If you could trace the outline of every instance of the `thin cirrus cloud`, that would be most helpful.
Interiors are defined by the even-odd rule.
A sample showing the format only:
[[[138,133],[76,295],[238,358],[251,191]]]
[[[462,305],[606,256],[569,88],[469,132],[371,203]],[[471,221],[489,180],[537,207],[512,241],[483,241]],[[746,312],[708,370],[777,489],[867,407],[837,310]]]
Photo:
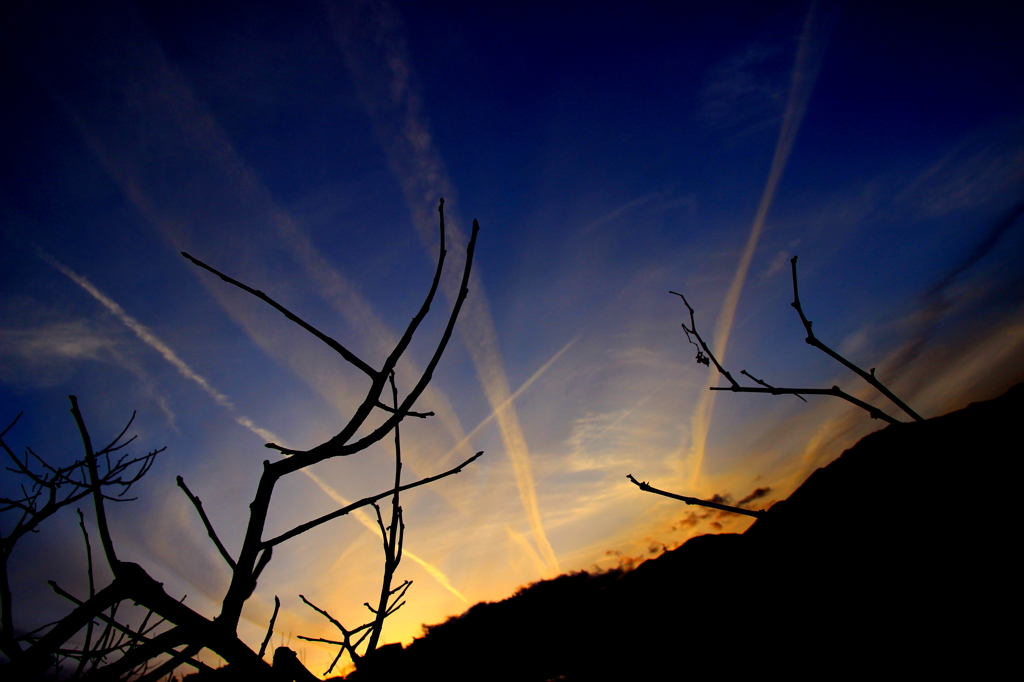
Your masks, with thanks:
[[[730,334],[739,300],[755,250],[806,111],[815,81],[820,71],[829,33],[836,19],[834,11],[823,11],[818,3],[812,3],[805,20],[799,43],[786,106],[769,173],[747,240],[714,328],[713,349],[718,360],[724,363]],[[685,462],[690,488],[696,488],[701,474],[708,434],[714,411],[716,392],[707,390],[701,397],[693,413]],[[716,386],[720,378],[716,367],[709,366],[706,386]]]
[[[424,208],[440,196],[453,197],[454,190],[439,153],[433,146],[427,122],[422,112],[408,53],[399,29],[401,22],[395,10],[383,2],[344,9],[329,5],[329,12],[338,41],[400,184],[422,240],[433,249],[433,218]],[[497,419],[504,447],[512,465],[520,497],[537,550],[547,564],[547,573],[554,575],[559,572],[559,562],[546,534],[539,507],[530,453],[513,401],[494,325],[478,268],[473,274],[470,286],[475,294],[467,300],[460,322],[460,332],[469,351],[480,382]],[[452,254],[457,262],[464,261],[465,237],[452,220]],[[444,291],[452,300],[458,295],[458,278],[450,273],[443,281]]]

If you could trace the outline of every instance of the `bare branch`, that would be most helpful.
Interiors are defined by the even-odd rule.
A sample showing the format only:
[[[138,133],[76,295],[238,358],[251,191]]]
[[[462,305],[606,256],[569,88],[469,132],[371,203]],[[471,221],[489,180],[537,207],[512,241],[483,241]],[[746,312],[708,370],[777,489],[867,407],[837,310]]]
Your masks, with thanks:
[[[198,644],[189,644],[179,652],[175,652],[170,659],[152,671],[136,679],[135,682],[156,682],[165,676],[169,675],[182,664],[188,664],[199,670],[213,670],[204,664],[193,659],[194,656],[200,652],[203,647]]]
[[[95,507],[96,519],[102,545],[108,564],[116,574],[115,568],[118,562],[110,534],[104,507],[95,455],[86,425],[79,409],[76,396],[70,394],[69,398],[72,405],[71,411],[78,427],[85,451],[85,456],[84,460],[88,468]]]
[[[256,581],[264,569],[269,563],[273,555],[273,546],[267,547],[262,551],[254,569],[252,579],[254,587]]]
[[[356,649],[370,632],[372,623],[363,624],[353,630],[348,630],[335,618],[324,609],[317,606],[300,594],[302,601],[326,618],[342,632],[343,636],[342,642],[317,638],[311,638],[300,635],[297,637],[306,641],[314,641],[335,644],[341,647],[337,655],[324,675],[330,674],[345,651],[349,652],[353,662],[358,663],[361,657]],[[353,643],[351,637],[360,632],[364,633]]]
[[[260,546],[270,548],[324,523],[331,520],[345,515],[356,509],[369,505],[392,494],[394,490],[390,490],[362,499],[335,511],[296,527],[274,538],[264,541]],[[483,455],[483,451],[480,451],[459,465],[443,473],[401,486],[398,490],[403,492],[461,472],[461,470]]]
[[[23,412],[19,412],[9,425],[0,432],[0,440],[11,430],[24,414]]]
[[[89,589],[89,598],[95,597],[95,589],[91,545],[81,509],[76,509],[79,519],[79,523],[85,543],[87,563],[87,573]],[[93,629],[93,622],[91,619],[86,626],[85,642],[82,650],[87,652],[90,648]],[[74,676],[79,677],[83,671],[86,660],[84,656],[80,661]]]
[[[120,449],[132,442],[136,438],[134,436],[124,443],[120,445],[117,445],[118,441],[122,438],[131,426],[136,416],[136,411],[133,411],[132,415],[123,429],[107,446],[99,451],[99,454],[103,454],[115,451]]]
[[[365,416],[358,420],[354,417],[342,432],[322,445],[291,459],[278,462],[273,466],[281,468],[281,475],[334,456],[347,456],[363,450],[383,438],[412,406],[426,388],[453,332],[454,326],[468,292],[468,286],[479,228],[478,221],[474,220],[471,237],[466,252],[466,261],[458,295],[439,343],[419,380],[393,416],[368,435],[353,443],[348,443]],[[384,374],[391,371],[400,355],[399,348],[404,349],[411,337],[407,340],[404,336],[381,370]],[[379,389],[376,394],[368,397],[357,411],[356,416],[373,406],[379,398]],[[421,314],[425,314],[431,295],[421,310]],[[406,335],[415,330],[415,326],[411,325]]]
[[[392,590],[393,600],[387,610],[386,615],[389,615],[396,610],[395,603],[402,599],[404,595],[412,584],[412,581],[407,580]]]
[[[178,475],[176,479],[178,487],[181,488],[196,509],[206,529],[209,536],[222,556],[233,571],[237,565],[221,542],[204,510],[202,502],[200,498],[192,493],[185,483],[182,476]]]
[[[308,600],[304,595],[300,594],[300,599],[309,606],[329,620],[333,624],[343,633],[350,633],[340,622],[324,609],[317,606]],[[368,624],[360,627],[369,627]]]
[[[405,416],[415,417],[424,419],[431,416],[435,416],[435,414],[432,410],[424,413],[410,411],[405,413]],[[394,414],[396,412],[395,408],[386,405],[378,400],[375,407]]]
[[[34,679],[48,666],[52,652],[61,648],[64,643],[95,617],[99,617],[103,611],[127,597],[126,584],[115,579],[112,583],[98,592],[86,602],[79,602],[79,606],[61,620],[44,635],[37,640],[17,658],[10,661],[5,668],[5,672],[10,679]],[[59,590],[55,582],[49,581],[55,590]],[[58,594],[66,595],[61,589]]]
[[[273,634],[273,629],[280,606],[280,599],[275,594],[274,602],[275,600],[275,605],[273,613],[269,623],[266,635],[261,645],[259,652],[260,658],[264,657],[268,645]]]
[[[744,369],[740,372],[763,388],[743,387],[734,378],[720,363],[696,329],[694,310],[681,293],[669,291],[681,298],[689,311],[691,323],[689,329],[684,322],[682,326],[689,342],[698,348],[697,362],[707,365],[713,363],[716,368],[730,383],[729,387],[710,386],[709,390],[718,391],[724,390],[740,393],[769,393],[773,395],[794,395],[807,403],[803,395],[827,395],[838,397],[867,411],[872,418],[881,419],[889,423],[901,423],[879,409],[843,391],[837,385],[827,389],[802,389],[775,387],[755,377]],[[873,377],[874,369],[869,375],[847,361],[816,339],[811,331],[811,323],[806,319],[800,306],[796,283],[796,257],[792,259],[795,302],[793,306],[798,311],[808,333],[807,343],[818,347],[858,373],[868,377],[870,382],[881,390],[900,406],[906,407],[889,393]]]
[[[638,481],[631,474],[626,477],[642,490],[648,492],[683,501],[688,505],[698,505],[713,508],[718,510],[751,516],[757,518],[765,516],[767,512],[762,510],[756,511],[730,506],[708,501],[701,500],[697,498],[682,496],[655,488],[647,483]]]
[[[838,397],[859,407],[869,413],[872,418],[882,420],[892,424],[902,423],[879,409],[843,391],[837,385],[827,389],[799,388],[759,388],[735,386],[735,387],[712,387],[711,390],[730,391],[740,393],[767,393],[775,395],[795,394],[818,395],[828,395]]]
[[[328,519],[314,521],[270,541],[262,539],[274,487],[280,478],[305,467],[335,456],[346,456],[365,449],[385,436],[411,409],[429,382],[450,337],[456,320],[466,297],[479,224],[475,221],[466,254],[466,262],[460,289],[442,337],[418,382],[393,414],[376,429],[356,442],[349,443],[379,401],[384,383],[411,339],[412,334],[427,311],[435,293],[440,278],[437,274],[424,304],[380,371],[373,374],[373,382],[365,398],[341,432],[326,442],[306,452],[292,450],[272,443],[266,446],[292,456],[273,463],[266,461],[256,494],[250,505],[250,519],[237,560],[237,567],[217,620],[224,626],[237,625],[243,605],[254,589],[255,564],[261,550],[278,543]],[[442,203],[439,207],[442,250],[439,256],[438,273],[443,263],[444,229]]]
[[[670,293],[678,296],[682,299],[690,314],[691,325],[688,329],[684,323],[681,325],[687,336],[688,340],[696,346],[697,344],[690,339],[690,335],[696,338],[699,343],[698,352],[696,362],[706,365],[710,362],[714,363],[716,368],[730,383],[734,387],[739,385],[729,372],[723,368],[707,344],[696,330],[694,310],[689,304],[683,295],[677,292],[670,291]]]
[[[216,275],[224,281],[241,289],[267,303],[280,312],[287,318],[315,336],[338,353],[347,361],[362,371],[370,377],[376,379],[379,373],[335,340],[320,331],[294,314],[261,291],[252,288],[224,274],[183,251],[180,254],[196,265]]]
[[[762,380],[755,377],[751,374],[745,370],[741,370],[741,374],[745,375],[756,383],[774,391],[777,388],[768,384]],[[806,399],[798,393],[794,393],[794,395],[806,403]]]
[[[848,368],[874,387],[913,419],[917,421],[924,421],[922,417],[896,396],[875,377],[874,370],[867,372],[851,362],[827,346],[816,337],[812,329],[812,322],[808,320],[803,310],[799,297],[797,274],[797,255],[791,259],[791,264],[794,300],[791,305],[796,310],[807,333],[806,343],[819,349]]]

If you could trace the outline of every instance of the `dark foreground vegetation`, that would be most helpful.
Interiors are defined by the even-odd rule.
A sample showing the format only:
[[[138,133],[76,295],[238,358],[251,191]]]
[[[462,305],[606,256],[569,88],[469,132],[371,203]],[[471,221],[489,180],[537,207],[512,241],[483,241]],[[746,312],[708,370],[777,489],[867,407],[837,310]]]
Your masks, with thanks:
[[[418,679],[423,676],[452,680],[735,679],[763,673],[836,680],[853,672],[886,678],[966,675],[970,680],[991,677],[1007,656],[1017,603],[1014,523],[1010,515],[1024,404],[1024,384],[1001,397],[927,421],[892,425],[865,438],[831,464],[815,472],[789,499],[778,503],[743,534],[703,535],[628,572],[580,573],[540,582],[501,602],[476,605],[461,616],[427,629],[427,634],[404,649],[395,644],[378,650],[380,667],[364,666],[348,680]]]

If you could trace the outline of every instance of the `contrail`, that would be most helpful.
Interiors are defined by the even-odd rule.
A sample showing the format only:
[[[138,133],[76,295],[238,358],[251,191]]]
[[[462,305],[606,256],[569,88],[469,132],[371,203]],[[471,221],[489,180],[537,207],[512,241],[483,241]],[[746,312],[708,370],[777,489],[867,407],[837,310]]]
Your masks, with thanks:
[[[807,107],[814,84],[820,70],[829,32],[837,17],[834,11],[823,16],[816,2],[812,2],[803,26],[785,110],[767,181],[741,258],[714,329],[714,352],[720,362],[724,363],[728,341],[735,314],[752,258]],[[713,414],[716,392],[708,391],[703,394],[692,417],[689,452],[687,457],[690,473],[690,487],[695,487],[701,471],[707,436]],[[707,386],[716,386],[719,378],[717,369],[711,366],[708,373]]]
[[[465,446],[481,429],[497,417],[500,409],[513,402],[553,365],[556,360],[566,351],[580,339],[579,335],[565,345],[550,359],[543,365],[500,405],[467,434],[441,458],[440,463],[444,464],[448,458]]]
[[[538,572],[542,574],[548,570],[547,564],[530,543],[527,537],[520,533],[515,532],[509,524],[505,524],[505,529],[509,537],[513,542],[533,563]]]
[[[82,288],[114,315],[141,340],[155,350],[184,377],[198,384],[218,405],[233,410],[234,406],[228,397],[214,389],[205,378],[195,372],[148,328],[129,314],[118,304],[98,290],[87,278],[78,274],[41,249],[36,245],[37,255]]]
[[[155,350],[183,376],[197,384],[219,405],[234,413],[236,408],[229,398],[212,387],[206,379],[194,371],[168,346],[143,324],[130,315],[117,303],[101,292],[86,278],[78,274],[36,246],[37,254],[50,265],[73,281],[97,300],[145,343]],[[442,571],[409,551],[403,551],[403,554],[419,564],[446,589],[464,602],[469,602],[451,583]],[[245,415],[234,415],[235,421],[265,441],[283,443],[279,436],[268,430],[259,427]],[[351,503],[308,469],[300,469],[334,501],[344,506]],[[353,515],[374,535],[380,533],[376,523],[360,510],[354,510]]]
[[[329,18],[364,105],[375,127],[396,177],[399,181],[421,238],[433,253],[436,249],[436,216],[432,209],[439,197],[454,199],[453,187],[440,156],[433,146],[428,126],[420,113],[421,105],[404,40],[400,32],[401,21],[397,11],[385,2],[371,3],[363,2],[339,6],[327,5]],[[470,284],[473,294],[466,300],[459,323],[459,330],[469,352],[485,394],[497,418],[505,450],[512,463],[519,494],[537,547],[552,574],[560,573],[557,557],[547,538],[541,519],[528,447],[513,404],[497,337],[478,268],[473,273]],[[442,286],[448,298],[455,300],[459,285],[456,264],[465,258],[465,240],[454,220],[450,220],[449,256],[454,266],[447,273]]]

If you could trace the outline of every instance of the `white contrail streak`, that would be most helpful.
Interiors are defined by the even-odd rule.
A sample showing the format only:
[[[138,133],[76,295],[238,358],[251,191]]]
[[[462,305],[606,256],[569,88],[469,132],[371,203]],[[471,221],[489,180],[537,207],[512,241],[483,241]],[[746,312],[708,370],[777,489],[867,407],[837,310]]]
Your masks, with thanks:
[[[37,247],[37,254],[50,265],[73,281],[97,300],[145,343],[155,350],[183,376],[197,384],[219,405],[232,412],[236,409],[230,399],[212,387],[204,377],[198,374],[148,328],[129,314],[117,303],[101,292],[86,278],[78,274],[42,250]],[[403,551],[403,555],[407,556],[420,565],[446,589],[464,602],[469,602],[451,583],[443,572],[428,562],[408,551]],[[284,443],[277,435],[256,425],[251,419],[243,415],[234,415],[235,421],[267,442]],[[334,501],[344,506],[351,503],[308,469],[300,469]],[[373,535],[380,533],[376,523],[360,510],[354,510],[353,514]]]
[[[820,69],[829,31],[836,18],[833,13],[823,17],[815,1],[808,11],[801,34],[786,107],[769,174],[749,235],[714,329],[713,350],[719,361],[724,363],[730,333],[738,303],[761,232],[790,155]],[[707,436],[713,414],[716,392],[707,390],[702,396],[692,416],[689,451],[687,457],[691,487],[695,487],[701,472],[704,457]],[[707,386],[716,386],[719,379],[717,369],[711,366],[708,373]]]
[[[329,17],[366,109],[376,128],[422,239],[431,251],[436,250],[436,214],[426,206],[435,206],[438,196],[453,200],[454,191],[440,155],[433,146],[429,127],[420,112],[421,104],[406,47],[399,28],[401,24],[397,11],[384,1],[370,5],[327,6]],[[519,495],[535,542],[551,573],[560,572],[557,557],[545,533],[539,508],[528,447],[512,401],[495,329],[478,269],[471,278],[470,289],[474,292],[465,303],[459,322],[459,331],[468,349],[480,382],[497,419],[506,453],[512,463]],[[443,288],[450,300],[457,298],[459,283],[457,263],[465,258],[465,240],[454,220],[449,219],[449,257],[454,266],[446,272]]]
[[[460,450],[484,427],[495,419],[498,415],[500,410],[513,402],[550,368],[560,356],[579,340],[579,335],[565,345],[530,377],[511,395],[466,435],[441,458],[440,462],[443,466],[447,459]]]
[[[97,289],[89,280],[73,271],[37,246],[36,251],[39,257],[77,284],[99,302],[128,328],[135,333],[138,338],[158,352],[165,360],[177,369],[182,376],[196,383],[221,406],[231,409],[235,407],[228,398],[214,389],[205,378],[195,372],[143,324],[125,312],[122,307]]]

